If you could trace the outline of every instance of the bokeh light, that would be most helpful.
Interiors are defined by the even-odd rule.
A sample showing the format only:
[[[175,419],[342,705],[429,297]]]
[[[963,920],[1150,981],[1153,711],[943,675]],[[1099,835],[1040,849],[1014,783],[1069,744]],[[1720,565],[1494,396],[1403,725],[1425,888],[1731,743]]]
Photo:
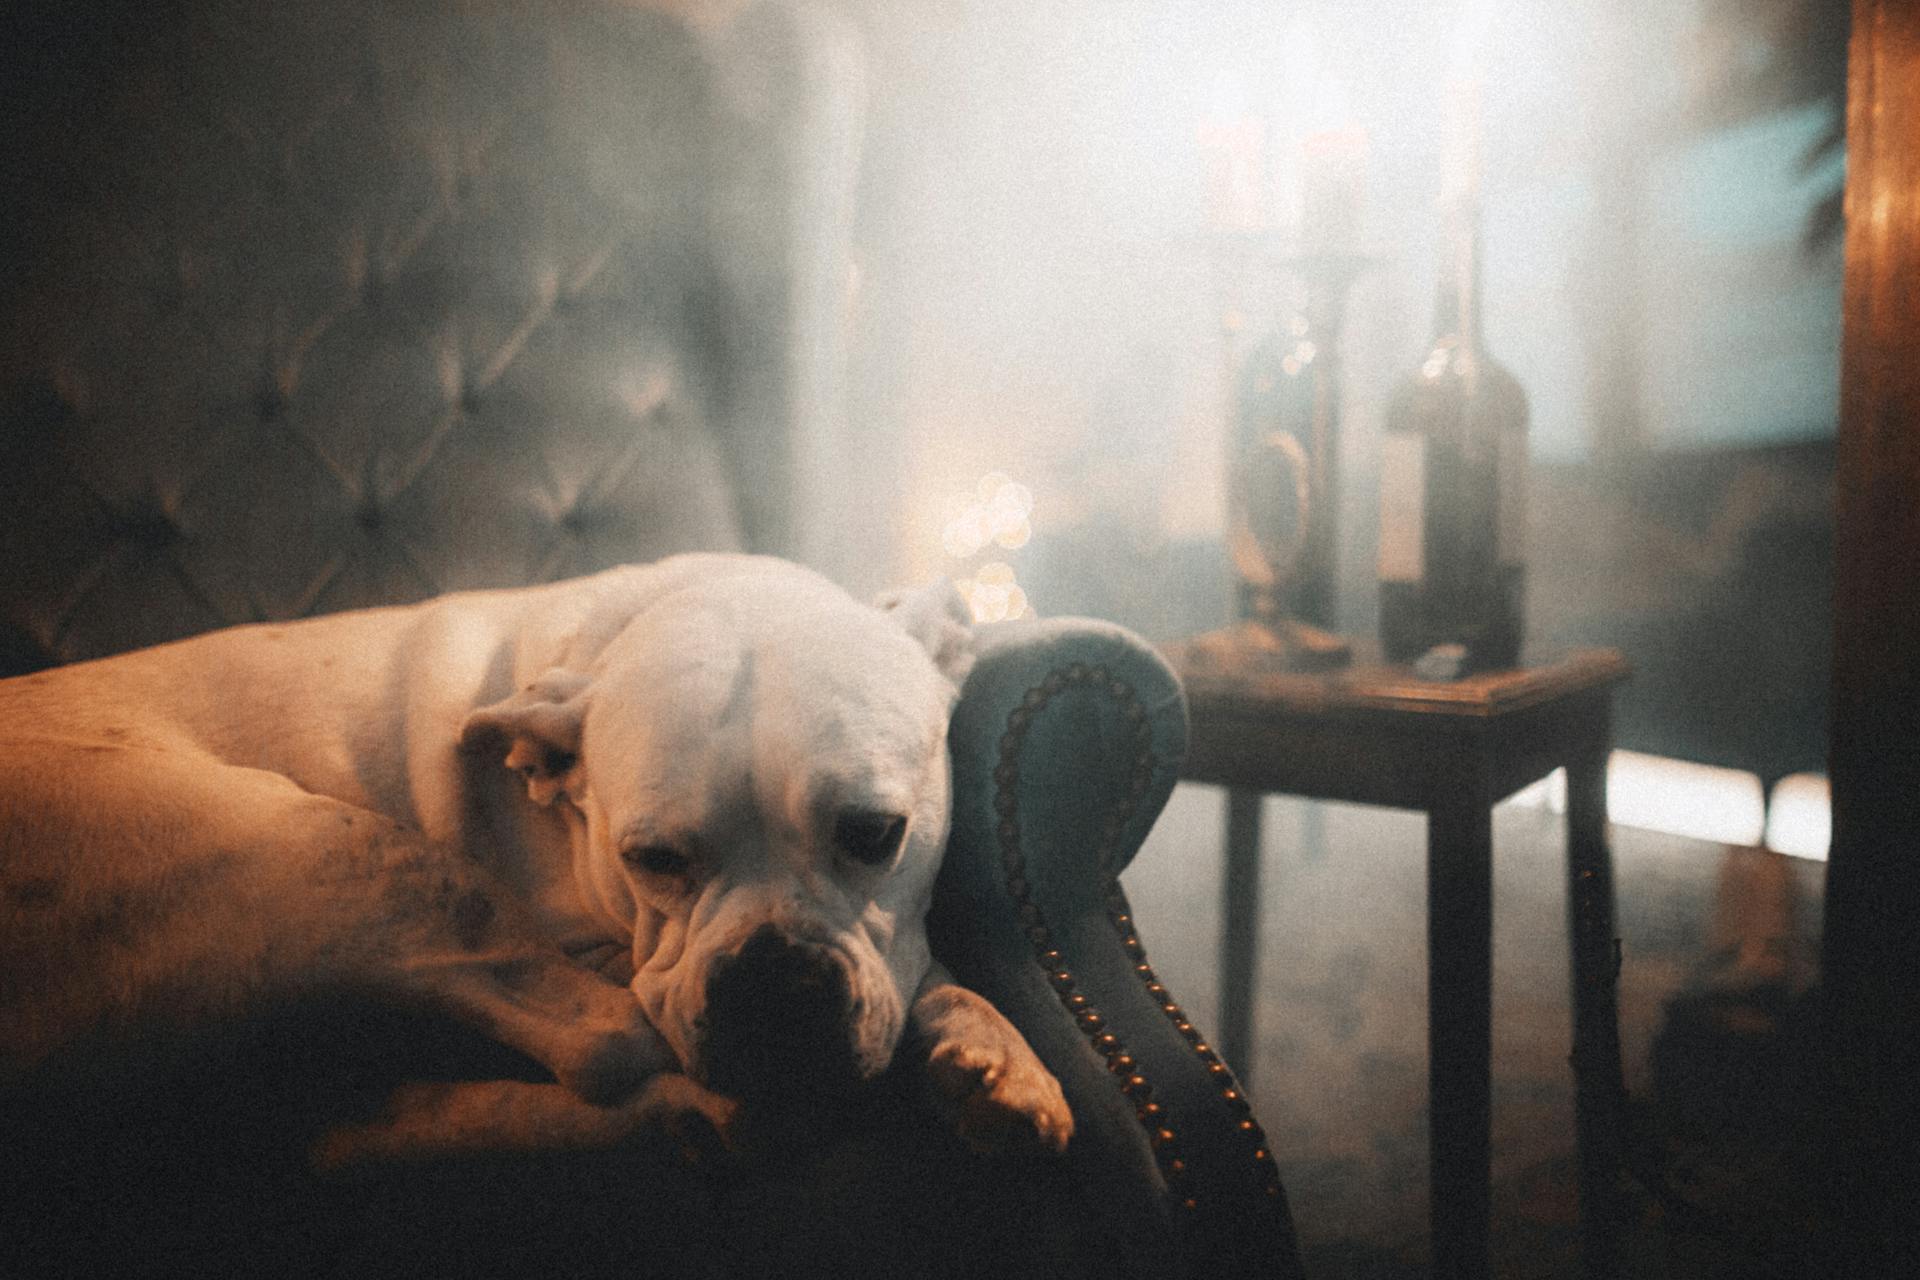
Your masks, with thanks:
[[[956,588],[968,603],[976,623],[996,622],[1020,618],[1028,613],[1029,605],[1025,591],[1018,583],[1012,567],[1005,563],[996,561],[983,565],[972,578],[956,581]]]

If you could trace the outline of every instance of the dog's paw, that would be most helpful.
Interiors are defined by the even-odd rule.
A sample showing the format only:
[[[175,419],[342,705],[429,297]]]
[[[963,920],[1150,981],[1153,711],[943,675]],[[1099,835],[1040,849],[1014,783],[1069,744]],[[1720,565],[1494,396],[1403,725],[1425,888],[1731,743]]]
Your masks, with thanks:
[[[678,1062],[667,1042],[648,1021],[629,993],[622,989],[610,989],[616,993],[604,998],[613,1007],[593,1017],[585,1017],[549,1050],[549,1065],[560,1082],[584,1101],[602,1107],[613,1107],[638,1097],[655,1080],[678,1073]]]
[[[1073,1131],[1073,1120],[1059,1083],[1024,1043],[996,1036],[983,1039],[948,1039],[934,1045],[926,1068],[937,1102],[968,1146],[978,1152],[997,1152],[1036,1147],[1058,1153],[1064,1151]]]
[[[683,1163],[698,1164],[736,1152],[740,1104],[735,1100],[716,1093],[684,1074],[672,1071],[652,1078],[632,1106],[642,1126],[674,1149]]]

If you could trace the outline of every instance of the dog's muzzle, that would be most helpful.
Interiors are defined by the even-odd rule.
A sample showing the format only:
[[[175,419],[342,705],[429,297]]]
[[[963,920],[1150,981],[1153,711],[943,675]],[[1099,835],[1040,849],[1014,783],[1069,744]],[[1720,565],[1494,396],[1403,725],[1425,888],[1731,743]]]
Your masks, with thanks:
[[[854,1047],[857,1010],[846,965],[826,946],[792,939],[769,923],[751,935],[736,954],[715,959],[707,983],[705,1016],[699,1043],[699,1073],[710,1088],[735,1097],[847,1092],[862,1078]]]

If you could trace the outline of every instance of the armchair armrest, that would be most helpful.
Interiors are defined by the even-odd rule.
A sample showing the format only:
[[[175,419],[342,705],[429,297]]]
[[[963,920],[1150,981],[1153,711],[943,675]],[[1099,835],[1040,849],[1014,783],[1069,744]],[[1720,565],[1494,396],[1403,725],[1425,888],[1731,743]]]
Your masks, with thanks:
[[[1269,1147],[1235,1078],[1154,973],[1118,880],[1172,791],[1188,739],[1185,700],[1176,677],[1151,647],[1120,627],[1079,618],[987,626],[950,729],[954,776],[953,829],[930,920],[935,952],[961,982],[988,998],[1017,1025],[1064,1087],[1077,1126],[1067,1157],[1085,1215],[1141,1274],[1299,1275],[1291,1217]]]

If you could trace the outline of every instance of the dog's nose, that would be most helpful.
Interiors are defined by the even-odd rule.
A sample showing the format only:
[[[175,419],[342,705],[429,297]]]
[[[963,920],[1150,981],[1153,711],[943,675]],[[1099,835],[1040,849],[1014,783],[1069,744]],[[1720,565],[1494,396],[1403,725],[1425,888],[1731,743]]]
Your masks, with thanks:
[[[707,985],[707,1005],[700,1060],[707,1084],[721,1092],[736,1095],[833,1090],[855,1083],[859,1076],[853,1048],[853,1002],[847,970],[825,946],[791,939],[773,925],[763,925],[734,954],[716,960]]]

